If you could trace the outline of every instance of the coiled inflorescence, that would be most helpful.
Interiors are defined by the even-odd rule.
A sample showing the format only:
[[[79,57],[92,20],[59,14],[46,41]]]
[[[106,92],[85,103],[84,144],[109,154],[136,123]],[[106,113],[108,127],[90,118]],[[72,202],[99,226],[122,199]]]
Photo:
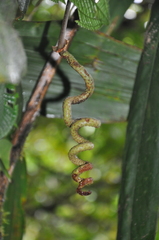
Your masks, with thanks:
[[[70,127],[72,136],[74,140],[78,143],[77,145],[71,148],[68,154],[69,158],[74,164],[79,166],[72,172],[72,177],[75,181],[79,183],[78,187],[77,188],[77,193],[83,196],[90,195],[92,191],[82,191],[81,189],[85,186],[93,183],[93,179],[91,178],[81,178],[80,175],[84,172],[92,169],[93,165],[89,162],[83,160],[77,157],[77,154],[83,151],[90,150],[94,148],[94,144],[83,138],[78,132],[80,128],[85,126],[89,126],[97,128],[100,127],[101,123],[99,120],[91,118],[82,118],[74,120],[72,118],[72,114],[71,105],[74,104],[78,104],[84,101],[89,97],[91,96],[94,90],[94,81],[92,77],[86,70],[83,66],[79,64],[77,60],[67,51],[61,49],[61,51],[58,50],[58,51],[62,57],[66,59],[70,66],[76,71],[77,71],[84,80],[86,88],[84,92],[77,96],[70,97],[66,98],[63,104],[63,112],[65,124],[69,127]],[[57,47],[53,47],[53,51],[57,51]]]

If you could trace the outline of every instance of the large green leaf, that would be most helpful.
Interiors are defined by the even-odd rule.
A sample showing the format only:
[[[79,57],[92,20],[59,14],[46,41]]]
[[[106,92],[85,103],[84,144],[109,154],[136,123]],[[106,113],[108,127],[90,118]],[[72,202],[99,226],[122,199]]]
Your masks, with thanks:
[[[76,35],[69,50],[87,69],[92,75],[95,81],[95,91],[92,97],[85,102],[77,106],[73,106],[73,117],[89,116],[98,118],[105,122],[126,120],[129,107],[129,103],[135,78],[136,70],[140,55],[140,50],[129,46],[104,35],[105,34],[90,32],[84,29],[80,29]],[[15,26],[18,30],[26,50],[26,52],[28,59],[28,72],[22,83],[23,89],[24,103],[28,100],[35,83],[38,78],[52,48],[52,45],[55,45],[59,34],[59,26],[54,22],[40,23],[20,22],[16,22]],[[43,106],[43,113],[50,117],[62,117],[62,100],[69,95],[76,95],[80,93],[84,90],[84,83],[80,76],[63,60],[53,81],[50,87]]]
[[[103,25],[108,25],[109,21],[109,13],[108,4],[108,0],[100,0],[97,2],[93,0],[69,0],[77,7],[78,11],[79,17],[80,20],[76,22],[80,25],[80,26],[90,30],[97,30]],[[60,2],[57,0],[53,0],[55,3]],[[62,2],[64,2],[63,0]]]
[[[9,134],[13,127],[16,127],[16,125],[19,119],[22,109],[22,92],[21,87],[20,85],[6,84],[2,84],[1,82],[0,87],[0,139]]]
[[[81,1],[75,0],[71,0],[71,2],[73,2],[77,8],[78,10],[80,21],[77,21],[80,26],[86,28],[90,30],[98,30],[103,24],[108,25],[109,21],[109,16],[108,1],[106,0],[99,0],[97,3],[93,0],[87,0]]]
[[[6,199],[4,203],[4,222],[3,226],[4,230],[4,240],[21,240],[23,235],[24,229],[24,218],[23,205],[26,200],[26,169],[25,160],[21,161],[19,160],[16,165],[12,178],[11,182],[8,187],[6,195]]]
[[[152,11],[151,18],[148,26],[143,53],[139,64],[132,98],[127,131],[127,135],[123,168],[119,208],[118,235],[116,240],[138,240],[142,239],[147,240],[154,240],[155,238],[157,216],[157,212],[159,204],[159,126],[159,113],[158,109],[159,105],[159,33],[159,1],[156,0],[153,6]]]

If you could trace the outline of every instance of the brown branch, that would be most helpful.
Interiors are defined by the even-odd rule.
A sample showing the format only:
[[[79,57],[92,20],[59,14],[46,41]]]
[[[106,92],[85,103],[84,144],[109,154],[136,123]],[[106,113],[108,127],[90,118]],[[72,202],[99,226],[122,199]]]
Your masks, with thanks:
[[[22,118],[21,122],[12,139],[12,143],[13,145],[10,156],[10,166],[9,173],[11,176],[13,172],[17,161],[20,157],[21,152],[24,144],[34,122],[39,113],[41,106],[43,100],[50,84],[56,72],[57,67],[60,63],[61,62],[61,58],[59,55],[59,59],[56,62],[55,66],[54,67],[51,65],[51,61],[48,61],[45,66],[43,71],[37,83],[34,91],[27,105],[26,110]],[[2,239],[2,209],[4,200],[5,192],[7,188],[9,182],[8,178],[4,175],[4,173],[0,171],[0,240]],[[71,42],[77,30],[77,28],[75,28],[70,31],[69,31],[68,35],[69,43]],[[52,59],[53,54],[52,52],[51,57]]]
[[[65,11],[64,16],[62,23],[60,34],[58,44],[58,49],[60,49],[64,47],[65,43],[66,27],[67,29],[68,20],[70,12],[71,2],[68,0],[67,2]]]
[[[56,65],[53,67],[50,62],[50,61],[46,63],[46,65],[38,81],[35,89],[28,103],[27,107],[20,124],[18,128],[13,137],[12,142],[13,145],[11,153],[9,174],[12,174],[16,161],[19,159],[21,151],[27,136],[36,118],[39,114],[41,107],[42,102],[45,96],[49,86],[56,72],[57,67],[61,61],[61,57],[59,55],[59,59],[56,61]],[[76,32],[76,28],[72,30],[68,33],[69,42],[70,43]]]

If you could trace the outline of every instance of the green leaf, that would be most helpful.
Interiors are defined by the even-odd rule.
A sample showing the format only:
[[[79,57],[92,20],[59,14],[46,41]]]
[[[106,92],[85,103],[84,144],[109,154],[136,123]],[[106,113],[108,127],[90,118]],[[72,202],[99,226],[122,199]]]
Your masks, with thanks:
[[[109,14],[108,1],[106,0],[99,0],[97,3],[93,0],[71,0],[72,3],[77,7],[80,21],[75,21],[82,27],[91,30],[97,30],[103,26],[104,25],[108,25],[109,23]],[[59,2],[58,0],[52,0],[56,3]],[[65,0],[61,1],[65,3]]]
[[[21,86],[17,86],[10,84],[0,84],[0,127],[0,139],[9,134],[13,127],[16,127],[16,123],[18,122],[22,109],[22,99]]]
[[[71,0],[77,8],[78,10],[80,21],[77,21],[77,22],[80,26],[90,30],[97,30],[105,24],[106,25],[108,25],[109,21],[109,15],[108,4],[107,0],[99,0],[96,4],[94,0],[86,0],[82,1],[76,0]]]
[[[8,172],[9,167],[10,163],[10,151],[12,147],[12,146],[11,142],[7,139],[0,139],[0,171],[2,171],[10,180],[10,176]]]
[[[6,195],[6,200],[5,200],[3,209],[4,211],[4,217],[5,217],[3,225],[4,231],[4,240],[21,240],[23,235],[24,229],[24,217],[23,204],[25,203],[26,199],[26,165],[24,160],[22,161],[19,160],[16,165],[12,178],[12,180],[8,187]]]
[[[95,93],[85,102],[73,107],[73,116],[76,118],[85,116],[99,118],[102,122],[119,121],[125,121],[127,117],[129,107],[129,103],[132,92],[136,71],[141,51],[138,49],[127,45],[113,39],[101,33],[95,33],[84,29],[80,29],[73,40],[69,50],[81,64],[85,66],[92,75],[95,81]],[[22,83],[23,90],[24,104],[28,101],[32,90],[47,59],[52,48],[56,43],[59,32],[59,28],[58,24],[54,22],[50,23],[42,23],[16,22],[16,26],[22,39],[23,43],[25,47],[28,59],[28,72]],[[48,117],[62,117],[62,101],[69,95],[78,95],[83,91],[85,86],[83,81],[79,75],[63,60],[55,77],[50,87],[43,105],[43,114]]]
[[[124,159],[119,206],[118,235],[117,240],[137,240],[141,239],[148,240],[154,240],[155,238],[157,216],[157,212],[159,204],[159,176],[158,172],[159,166],[159,113],[158,109],[159,103],[159,70],[158,66],[159,60],[159,1],[156,0],[152,8],[151,18],[147,30],[144,49],[142,54],[137,73],[131,104],[127,133]]]
[[[1,158],[0,159],[0,171],[2,171],[10,180],[10,176],[4,164],[4,160],[3,162]]]
[[[9,165],[10,165],[9,161],[10,157],[10,151],[12,147],[12,143],[7,139],[0,139],[0,158],[2,162],[3,160],[3,164],[7,170],[8,168],[9,170]]]

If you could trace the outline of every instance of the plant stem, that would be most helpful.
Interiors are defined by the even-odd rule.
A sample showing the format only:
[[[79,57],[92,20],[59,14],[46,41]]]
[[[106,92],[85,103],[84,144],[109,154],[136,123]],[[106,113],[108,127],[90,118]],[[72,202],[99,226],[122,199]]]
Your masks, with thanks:
[[[27,105],[26,110],[24,114],[20,124],[13,137],[12,142],[13,146],[11,152],[10,167],[9,172],[11,176],[16,163],[16,162],[19,158],[21,151],[26,140],[27,135],[29,134],[30,130],[32,127],[33,123],[38,115],[39,112],[41,107],[41,104],[44,98],[50,84],[56,72],[56,70],[62,58],[60,57],[56,62],[55,66],[53,67],[50,60],[47,62],[43,70],[41,75],[38,80],[34,91]],[[75,34],[77,29],[75,28],[69,31],[69,41],[71,41]],[[53,57],[52,53],[50,57],[51,58]]]
[[[58,49],[60,49],[64,47],[65,43],[65,36],[67,25],[70,12],[70,10],[71,2],[68,0],[67,3],[64,16],[62,23],[60,34],[58,44]]]

